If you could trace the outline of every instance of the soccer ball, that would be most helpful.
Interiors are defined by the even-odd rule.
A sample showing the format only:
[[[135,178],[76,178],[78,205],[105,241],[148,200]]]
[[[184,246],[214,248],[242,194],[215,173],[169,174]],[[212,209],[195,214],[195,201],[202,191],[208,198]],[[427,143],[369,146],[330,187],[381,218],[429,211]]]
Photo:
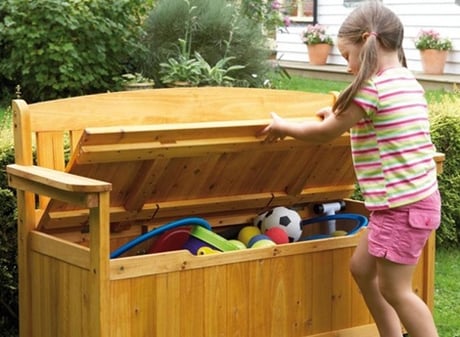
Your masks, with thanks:
[[[260,228],[262,233],[265,233],[265,231],[273,227],[279,227],[283,229],[287,234],[289,238],[289,242],[293,242],[299,240],[302,234],[301,219],[300,215],[294,210],[281,206],[279,206],[257,216],[254,221],[254,224]]]

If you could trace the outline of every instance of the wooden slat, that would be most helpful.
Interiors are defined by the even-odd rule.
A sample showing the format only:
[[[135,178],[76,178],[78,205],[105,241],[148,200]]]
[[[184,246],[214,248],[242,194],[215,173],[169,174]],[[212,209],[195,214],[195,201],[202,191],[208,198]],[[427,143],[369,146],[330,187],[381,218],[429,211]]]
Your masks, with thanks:
[[[163,124],[141,125],[131,125],[111,127],[86,128],[81,141],[83,146],[107,144],[125,144],[134,143],[157,142],[164,144],[169,144],[187,140],[201,140],[205,138],[231,138],[252,137],[262,130],[270,121],[268,118],[261,120],[249,120],[239,121],[237,120],[195,123],[177,123]]]
[[[287,336],[297,336],[310,335],[312,331],[312,321],[315,314],[312,301],[312,294],[315,290],[313,287],[312,276],[314,273],[312,262],[312,255],[310,254],[306,255],[300,254],[298,255],[289,256],[289,264],[291,265],[290,278],[290,283],[293,289],[296,289],[297,295],[292,298],[293,308],[295,308],[290,313],[293,317],[295,323],[291,324],[291,333]]]
[[[54,169],[59,171],[63,171],[65,166],[64,159],[64,135],[62,131],[60,132],[42,132],[36,134],[36,149],[37,166],[44,167]],[[41,195],[39,197],[39,204],[41,209],[45,209],[49,201],[49,197]]]
[[[333,331],[330,331],[318,334],[311,335],[310,337],[354,337],[358,336],[361,337],[378,337],[379,335],[377,328],[375,324],[369,324],[357,326],[350,328]]]
[[[80,230],[88,224],[89,214],[89,210],[87,209],[64,210],[60,211],[54,211],[55,208],[53,207],[56,200],[51,200],[50,207],[53,211],[49,211],[42,217],[37,229],[50,233],[55,232],[69,231],[73,229]],[[158,209],[158,204],[148,204],[139,212],[134,211],[128,213],[124,207],[110,207],[110,218],[111,222],[121,222],[130,221],[134,222],[138,221],[142,223],[153,218]]]
[[[110,260],[110,279],[114,280],[139,277],[149,275],[166,273],[223,265],[274,258],[280,256],[290,256],[301,255],[316,252],[319,254],[324,251],[350,247],[355,247],[359,238],[360,234],[338,238],[332,238],[320,240],[316,240],[313,245],[306,242],[293,243],[284,245],[278,245],[269,249],[253,249],[249,255],[246,250],[227,252],[215,255],[199,256],[199,257],[191,255],[187,250],[180,251],[168,252],[152,255],[147,255],[123,258]]]
[[[229,295],[227,290],[233,291],[231,284],[227,284],[227,269],[215,266],[204,270],[203,275],[203,287],[205,290],[203,294],[203,314],[209,324],[204,325],[203,336],[225,336],[228,329],[227,324],[228,318],[227,311],[229,307],[227,298]]]
[[[206,198],[160,202],[158,204],[158,211],[155,216],[158,218],[169,217],[174,216],[178,217],[188,215],[212,214],[213,213],[243,210],[262,209],[269,205],[274,196],[268,193],[261,193],[259,194],[239,195],[236,199],[235,196],[230,196],[210,198]]]
[[[302,190],[299,194],[294,196],[281,192],[277,192],[273,193],[273,198],[270,207],[278,206],[283,205],[293,205],[297,203],[301,204],[303,203],[316,202],[319,200],[325,201],[330,200],[336,200],[345,198],[349,197],[354,190],[354,185],[335,185],[331,184],[333,185],[326,186],[306,188]]]
[[[268,119],[270,111],[277,111],[285,117],[304,117],[311,112],[311,117],[319,109],[332,104],[331,94],[310,93],[281,90],[206,87],[202,88],[164,89],[145,90],[134,92],[116,92],[77,97],[37,103],[29,105],[32,115],[31,122],[32,130],[37,131],[63,130],[70,127],[74,129],[84,129],[88,127],[180,123],[187,123],[217,121]]]
[[[69,153],[73,153],[78,144],[83,132],[83,130],[70,130],[69,132],[70,150],[71,152]]]
[[[101,192],[99,196],[99,202],[98,207],[90,208],[89,222],[90,234],[91,238],[90,243],[90,276],[88,279],[90,292],[88,296],[91,298],[89,309],[91,317],[90,326],[90,333],[89,337],[107,336],[106,325],[110,320],[109,263],[108,258],[110,251],[110,234],[109,230],[110,226],[110,216],[109,212],[110,202],[110,197],[109,192]]]
[[[246,282],[248,276],[251,269],[252,264],[248,262],[239,262],[241,263],[230,264],[225,268],[227,281],[224,284],[229,290],[226,295],[227,303],[226,325],[227,331],[231,331],[234,336],[248,336],[249,322],[248,317],[252,316],[253,313],[248,305],[249,291],[249,282]]]
[[[230,138],[223,138],[181,141],[173,143],[164,144],[156,142],[102,145],[82,146],[76,160],[78,164],[117,162],[125,161],[148,160],[159,158],[175,158],[180,157],[185,158],[190,157],[205,156],[216,153],[236,153],[251,152],[259,150],[265,150],[261,146],[262,140],[251,137],[232,137]],[[281,150],[291,147],[293,142],[300,142],[293,140],[288,140],[269,147],[265,147],[266,151]]]
[[[202,269],[198,269],[194,271],[189,270],[179,273],[179,279],[180,285],[179,292],[181,296],[178,305],[178,312],[175,313],[180,317],[187,317],[187,319],[180,319],[178,323],[180,333],[176,336],[190,337],[205,336],[204,329],[203,318],[206,317],[205,312],[205,301],[204,303],[205,292],[210,291],[202,286],[204,283],[204,275],[205,271]]]
[[[332,319],[331,315],[332,311],[332,279],[331,275],[335,275],[332,266],[332,251],[324,251],[322,252],[316,252],[312,254],[312,287],[314,290],[311,295],[312,305],[314,313],[312,328],[312,334],[332,330]]]
[[[37,162],[38,166],[55,169],[63,172],[65,166],[64,161],[64,132],[62,131],[60,132],[41,132],[36,134],[37,150]]]
[[[116,324],[106,324],[105,329],[111,332],[107,335],[115,337],[131,336],[134,322],[133,303],[133,293],[137,287],[133,287],[131,279],[126,279],[110,283],[110,298],[116,300],[116,305],[110,305],[110,314],[111,322],[116,322]],[[139,282],[144,281],[139,279]],[[147,292],[147,289],[143,290]]]
[[[349,263],[354,249],[350,248],[345,248],[343,249],[338,249],[333,251],[332,256],[332,267],[333,271],[332,284],[332,309],[331,313],[332,323],[332,330],[338,330],[352,326],[352,315],[353,313],[351,305],[352,299],[352,283],[354,282],[349,271]]]
[[[37,231],[32,231],[30,234],[30,248],[35,251],[47,256],[54,257],[67,263],[68,264],[77,266],[84,269],[89,269],[89,249],[80,245],[69,242]]]
[[[262,315],[251,315],[251,319],[248,323],[248,336],[270,336],[271,319],[273,307],[269,306],[268,300],[268,296],[261,296],[260,289],[265,289],[272,299],[277,295],[273,293],[273,290],[270,286],[271,277],[265,271],[272,271],[272,262],[269,258],[264,260],[254,261],[250,263],[246,280],[251,280],[248,285],[249,292],[248,299],[249,309],[252,313],[263,308],[264,314]]]
[[[169,162],[169,159],[160,159],[156,160],[151,160],[143,161],[142,165],[138,172],[133,184],[131,185],[124,204],[127,211],[141,211],[146,201],[151,194],[158,181],[162,176]]]
[[[423,285],[423,299],[432,312],[434,310],[434,306],[435,284],[435,265],[436,243],[436,234],[437,233],[433,232],[428,240],[423,252],[423,273],[421,276],[421,282]]]

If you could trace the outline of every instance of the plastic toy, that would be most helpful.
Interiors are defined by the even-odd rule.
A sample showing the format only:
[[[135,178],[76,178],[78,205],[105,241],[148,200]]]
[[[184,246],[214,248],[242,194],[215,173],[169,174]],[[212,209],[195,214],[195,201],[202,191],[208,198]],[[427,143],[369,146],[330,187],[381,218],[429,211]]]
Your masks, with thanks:
[[[266,235],[273,241],[277,244],[282,244],[289,243],[289,238],[285,230],[279,227],[273,227],[264,232],[265,236]]]
[[[304,220],[302,220],[301,225],[302,227],[308,225],[316,223],[324,222],[332,220],[352,220],[357,223],[355,227],[351,230],[345,233],[348,235],[352,235],[357,233],[361,228],[365,227],[368,223],[368,219],[364,216],[359,214],[345,213],[330,215],[316,217]],[[332,234],[316,234],[305,237],[303,237],[298,241],[304,241],[318,239],[329,238],[335,235]],[[342,237],[344,233],[345,235],[344,231],[341,231]]]
[[[141,243],[157,235],[159,235],[167,231],[178,227],[185,226],[189,226],[193,225],[202,227],[211,230],[211,227],[207,221],[201,218],[190,217],[171,222],[156,228],[148,232],[141,235],[121,246],[110,254],[110,258],[116,258],[120,256],[132,248]]]
[[[247,248],[248,246],[248,244],[251,238],[257,235],[261,234],[261,232],[259,228],[255,226],[244,226],[239,232],[238,236],[238,240],[242,242]]]
[[[334,215],[336,212],[344,210],[346,205],[344,201],[342,200],[339,201],[327,203],[317,204],[314,205],[313,209],[316,214]],[[328,233],[331,234],[336,231],[336,223],[335,219],[332,219],[328,221]]]
[[[273,227],[277,227],[281,228],[286,231],[290,242],[298,241],[302,234],[301,219],[300,215],[294,210],[282,206],[278,206],[270,210],[262,215],[261,229],[262,233]]]

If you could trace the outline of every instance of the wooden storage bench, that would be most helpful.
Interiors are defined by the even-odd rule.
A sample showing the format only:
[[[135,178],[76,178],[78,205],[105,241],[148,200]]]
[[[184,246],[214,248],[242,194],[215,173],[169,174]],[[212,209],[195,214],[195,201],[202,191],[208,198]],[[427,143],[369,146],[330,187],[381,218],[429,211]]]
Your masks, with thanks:
[[[276,111],[289,118],[314,118],[316,110],[332,103],[332,95],[261,89],[224,88],[180,88],[107,93],[29,104],[22,100],[13,100],[16,163],[7,167],[10,185],[17,189],[18,211],[20,314],[20,333],[22,337],[124,337],[128,336],[171,337],[211,337],[378,336],[375,327],[348,269],[348,262],[361,234],[198,256],[182,250],[142,255],[132,251],[119,258],[109,259],[110,252],[143,233],[171,221],[191,216],[206,219],[216,230],[249,224],[258,212],[279,205],[294,207],[305,217],[313,216],[312,203],[348,198],[354,190],[354,177],[347,134],[325,145],[309,144],[290,139],[274,144],[266,144],[254,134],[269,122],[269,111]],[[429,305],[433,305],[434,238],[431,238],[418,265],[413,288]],[[347,199],[346,211],[366,214],[361,203]]]

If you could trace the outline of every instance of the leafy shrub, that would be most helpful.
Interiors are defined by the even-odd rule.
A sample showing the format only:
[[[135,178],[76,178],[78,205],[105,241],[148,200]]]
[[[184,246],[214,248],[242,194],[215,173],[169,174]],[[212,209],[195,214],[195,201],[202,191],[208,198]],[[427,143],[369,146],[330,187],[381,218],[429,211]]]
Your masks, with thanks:
[[[253,22],[239,13],[239,8],[225,0],[159,0],[145,21],[146,39],[146,46],[149,52],[142,69],[146,75],[154,79],[156,83],[161,83],[160,64],[165,63],[171,58],[177,60],[182,51],[179,40],[186,41],[189,45],[188,55],[194,56],[197,51],[212,68],[222,59],[228,60],[227,67],[238,65],[245,68],[233,70],[231,76],[236,79],[234,85],[241,86],[261,86],[267,74],[271,68],[268,59],[269,51],[266,44],[266,38],[262,33],[261,26]]]
[[[16,0],[2,0],[0,4],[0,77],[10,86],[21,85],[24,98],[29,101],[42,100],[104,91],[113,89],[122,73],[132,72],[129,66],[133,67],[138,63],[144,49],[140,43],[143,33],[141,22],[143,16],[152,1],[136,0],[63,1],[59,0],[36,0],[32,1]]]
[[[440,100],[441,101],[430,104],[431,111],[432,137],[438,151],[444,153],[446,157],[443,168],[443,172],[439,177],[440,188],[443,199],[443,223],[438,234],[439,243],[454,244],[460,242],[460,210],[458,206],[460,201],[460,173],[459,169],[460,165],[460,159],[459,155],[460,151],[460,96],[446,96]]]
[[[0,298],[0,331],[2,331],[2,336],[17,336],[18,322],[17,275],[16,251],[17,253],[16,224],[16,206],[15,197],[12,191],[7,187],[6,165],[14,162],[14,150],[11,144],[3,144],[0,148],[0,165],[1,169],[0,180],[0,292],[2,295]]]
[[[430,104],[430,115],[432,135],[433,141],[437,148],[437,151],[444,153],[446,157],[443,168],[443,173],[438,176],[442,200],[442,223],[437,233],[437,241],[442,246],[448,246],[457,245],[460,241],[460,169],[460,96],[445,96],[438,102],[434,102]]]

